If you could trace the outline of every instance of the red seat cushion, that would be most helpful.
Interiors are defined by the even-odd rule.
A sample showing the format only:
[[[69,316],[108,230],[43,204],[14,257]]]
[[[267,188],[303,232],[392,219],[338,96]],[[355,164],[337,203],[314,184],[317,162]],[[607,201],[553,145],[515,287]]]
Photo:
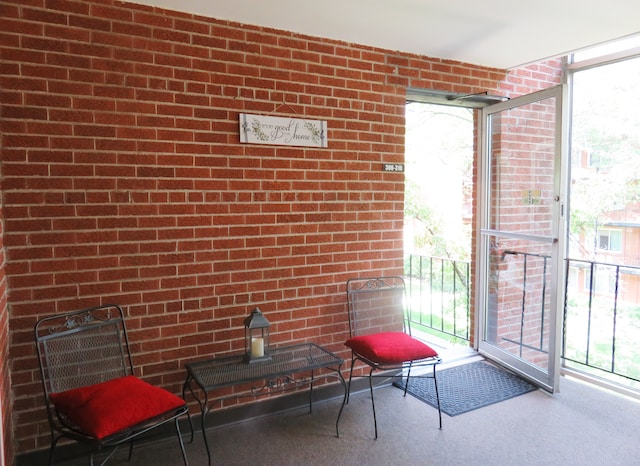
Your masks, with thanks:
[[[437,356],[437,352],[427,345],[405,333],[401,332],[382,332],[370,335],[353,337],[346,341],[345,345],[352,349],[356,353],[373,362],[385,364],[392,364],[428,358]]]
[[[97,384],[78,388],[50,395],[52,401],[57,410],[85,433],[97,438],[102,439],[122,430],[144,422],[149,419],[167,413],[184,405],[184,400],[177,396],[161,388],[153,386],[134,376],[125,376]]]

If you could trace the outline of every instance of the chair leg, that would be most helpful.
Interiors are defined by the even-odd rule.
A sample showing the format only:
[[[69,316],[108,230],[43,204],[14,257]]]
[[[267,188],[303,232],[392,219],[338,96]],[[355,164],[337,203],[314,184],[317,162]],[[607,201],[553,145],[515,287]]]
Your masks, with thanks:
[[[439,428],[442,429],[442,418],[440,402],[439,394],[436,376],[436,367],[437,366],[433,365],[433,378],[435,390],[437,404],[439,419]]]
[[[106,456],[102,462],[100,462],[100,466],[104,466],[116,453],[121,445],[117,445],[113,447],[112,446],[110,453]],[[91,466],[95,465],[94,464],[94,455],[95,451],[92,451],[90,459],[90,462]]]
[[[134,440],[132,439],[129,443],[129,448],[128,461],[131,461],[132,455],[133,454]]]
[[[374,393],[372,381],[373,377],[372,374],[374,369],[372,368],[369,373],[369,381],[371,400],[372,404],[373,416],[374,423],[375,439],[377,439],[378,438],[377,421],[375,408]]]
[[[175,426],[179,442],[182,455],[184,464],[186,466],[188,466],[188,461],[185,450],[184,443],[182,438],[181,431],[179,425],[178,418],[176,418],[175,421]]]
[[[57,443],[62,436],[55,436],[53,430],[51,433],[51,446],[49,452],[49,466],[53,466],[54,462],[54,451],[57,444]]]
[[[408,369],[404,392],[404,396],[406,397],[407,392],[409,384],[410,378],[410,374],[412,366],[410,361],[408,368]]]
[[[355,363],[355,358],[352,356],[350,371],[348,384],[347,386],[347,390],[346,403],[348,403],[349,402],[350,394],[351,383],[353,374],[353,371]]]

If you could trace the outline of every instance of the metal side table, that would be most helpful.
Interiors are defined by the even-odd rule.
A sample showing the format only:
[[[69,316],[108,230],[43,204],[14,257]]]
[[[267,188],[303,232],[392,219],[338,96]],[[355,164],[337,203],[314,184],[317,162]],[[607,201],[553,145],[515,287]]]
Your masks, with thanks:
[[[344,389],[344,397],[336,421],[336,434],[339,438],[339,421],[347,399],[347,385],[341,373],[342,359],[317,344],[311,343],[304,343],[295,345],[271,348],[271,360],[253,363],[245,362],[243,354],[215,358],[186,364],[187,377],[183,385],[182,395],[185,399],[188,390],[199,405],[201,412],[201,426],[209,463],[211,465],[211,455],[206,435],[206,417],[217,401],[245,396],[256,396],[294,388],[303,385],[309,385],[309,411],[312,412],[312,397],[314,381],[324,378],[333,377],[338,378]],[[209,393],[226,387],[257,381],[265,381],[261,387],[252,387],[249,393],[234,394],[210,399]],[[297,373],[302,378],[294,378]],[[322,371],[318,375],[315,371]]]

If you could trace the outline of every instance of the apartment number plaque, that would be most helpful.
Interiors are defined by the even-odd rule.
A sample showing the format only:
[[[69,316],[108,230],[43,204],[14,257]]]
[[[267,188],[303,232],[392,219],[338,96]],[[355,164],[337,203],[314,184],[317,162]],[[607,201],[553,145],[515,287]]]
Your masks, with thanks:
[[[404,164],[398,164],[384,163],[383,166],[383,171],[388,172],[404,172]]]

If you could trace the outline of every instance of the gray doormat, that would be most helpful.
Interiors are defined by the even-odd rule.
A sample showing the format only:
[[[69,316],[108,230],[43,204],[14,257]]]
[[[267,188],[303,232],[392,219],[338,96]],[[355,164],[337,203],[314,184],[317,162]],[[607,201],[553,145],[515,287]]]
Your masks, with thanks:
[[[518,396],[536,389],[534,385],[505,370],[483,361],[479,361],[441,370],[436,373],[442,411],[450,416],[455,416]],[[409,386],[408,393],[432,406],[437,407],[434,384],[432,378],[420,377],[412,377]],[[406,378],[393,383],[399,388],[404,389]]]

